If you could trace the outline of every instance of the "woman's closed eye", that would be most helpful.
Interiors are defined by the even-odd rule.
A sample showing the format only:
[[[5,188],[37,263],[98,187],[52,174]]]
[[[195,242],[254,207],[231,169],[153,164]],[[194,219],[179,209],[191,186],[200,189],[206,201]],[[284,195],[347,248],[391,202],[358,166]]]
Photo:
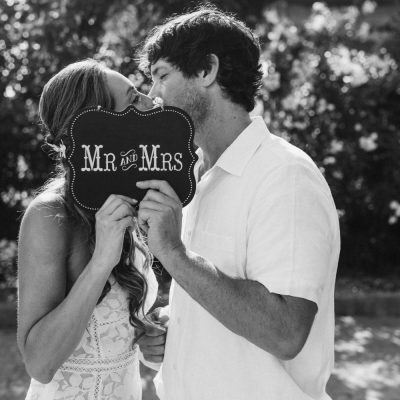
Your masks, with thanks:
[[[133,104],[137,102],[139,100],[140,96],[139,92],[138,92],[134,86],[130,86],[127,91],[127,99],[129,104]]]
[[[131,96],[130,102],[133,104],[137,103],[140,97],[139,93],[137,92],[132,91]]]

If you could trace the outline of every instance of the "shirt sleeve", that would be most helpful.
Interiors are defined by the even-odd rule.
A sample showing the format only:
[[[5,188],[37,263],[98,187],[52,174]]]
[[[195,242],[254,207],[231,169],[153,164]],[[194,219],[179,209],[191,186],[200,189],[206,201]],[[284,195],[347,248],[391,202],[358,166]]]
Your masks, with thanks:
[[[319,171],[303,165],[289,165],[280,167],[269,175],[259,186],[250,209],[247,228],[247,255],[246,270],[247,278],[261,283],[271,292],[308,299],[319,305],[324,286],[329,279],[332,257],[336,211],[328,186]]]

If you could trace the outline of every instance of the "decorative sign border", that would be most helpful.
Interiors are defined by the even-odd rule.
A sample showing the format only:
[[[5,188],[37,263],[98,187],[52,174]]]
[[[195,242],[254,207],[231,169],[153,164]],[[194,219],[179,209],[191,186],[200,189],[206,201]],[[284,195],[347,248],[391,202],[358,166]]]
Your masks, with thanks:
[[[89,207],[80,202],[76,196],[74,189],[74,186],[76,178],[76,171],[71,159],[74,153],[76,146],[75,139],[73,135],[73,128],[78,119],[85,114],[91,112],[100,112],[119,117],[124,116],[131,112],[133,112],[142,117],[146,117],[165,112],[171,112],[176,113],[183,117],[189,126],[190,131],[190,135],[188,143],[188,149],[192,159],[188,169],[188,176],[190,184],[190,190],[188,195],[182,202],[182,206],[186,205],[190,202],[194,195],[194,187],[193,182],[195,182],[194,173],[194,166],[198,158],[193,146],[194,132],[194,127],[191,119],[185,111],[176,107],[168,106],[159,107],[145,111],[138,110],[135,106],[131,104],[124,110],[120,112],[105,109],[100,106],[86,108],[79,112],[72,121],[68,130],[68,134],[72,141],[72,150],[67,157],[67,161],[71,168],[72,172],[72,180],[70,184],[71,193],[75,201],[82,207],[89,210],[96,211],[101,207]]]

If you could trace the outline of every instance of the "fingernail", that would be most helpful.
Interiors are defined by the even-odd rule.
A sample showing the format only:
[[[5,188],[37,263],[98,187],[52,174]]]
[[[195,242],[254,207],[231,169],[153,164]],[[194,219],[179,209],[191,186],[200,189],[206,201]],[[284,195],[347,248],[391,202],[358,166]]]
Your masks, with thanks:
[[[133,203],[137,204],[139,202],[135,199],[133,198],[131,199]]]
[[[140,181],[135,184],[138,186],[140,186],[144,183]]]

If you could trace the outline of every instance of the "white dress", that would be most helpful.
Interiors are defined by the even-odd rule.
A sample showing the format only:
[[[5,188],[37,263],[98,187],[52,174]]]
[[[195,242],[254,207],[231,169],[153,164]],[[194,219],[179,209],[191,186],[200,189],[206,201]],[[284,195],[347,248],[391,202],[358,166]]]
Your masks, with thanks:
[[[139,368],[139,350],[136,345],[132,350],[132,342],[134,335],[134,329],[129,322],[129,314],[126,291],[110,276],[111,289],[101,302],[95,308],[81,341],[73,353],[61,366],[55,374],[51,382],[44,384],[32,379],[27,395],[25,400],[138,400],[142,399],[142,386]],[[148,293],[145,305],[146,313],[156,299],[158,285],[153,272],[150,267],[147,275],[148,287]]]

